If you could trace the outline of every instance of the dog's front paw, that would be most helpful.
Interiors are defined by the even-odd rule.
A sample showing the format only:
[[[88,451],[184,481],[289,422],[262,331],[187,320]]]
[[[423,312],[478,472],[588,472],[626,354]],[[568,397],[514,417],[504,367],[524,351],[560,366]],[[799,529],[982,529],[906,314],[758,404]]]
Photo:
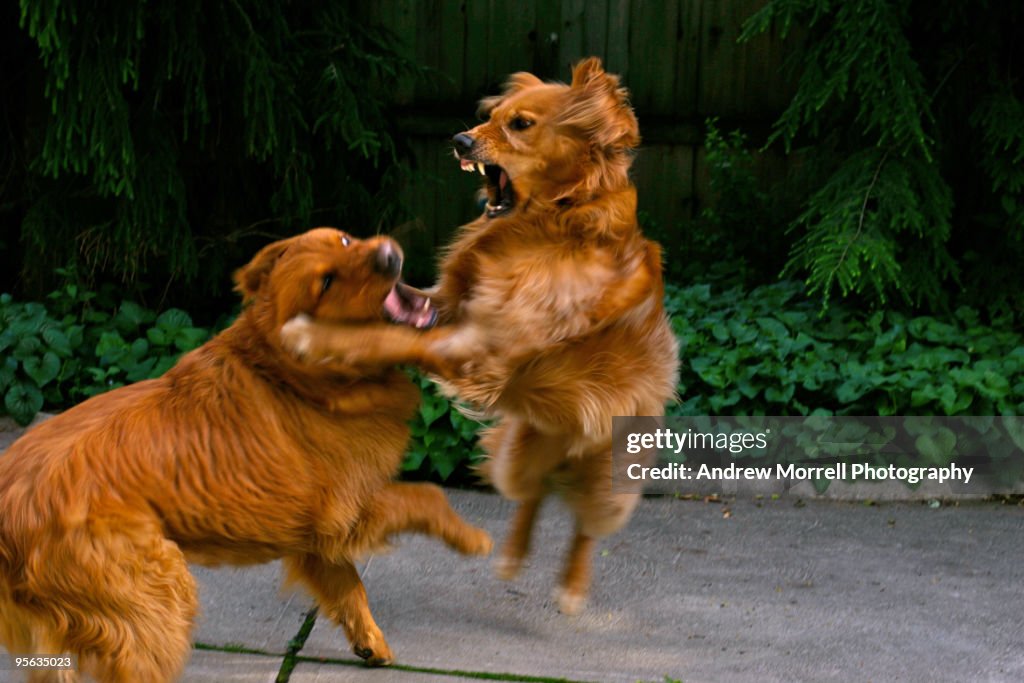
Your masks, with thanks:
[[[443,333],[439,330],[431,344],[430,350],[437,360],[443,375],[450,377],[461,377],[473,375],[484,344],[484,336],[477,327],[473,326],[447,328]]]
[[[280,331],[281,342],[285,349],[300,359],[308,357],[312,350],[313,340],[313,320],[305,314],[300,314],[285,322]]]
[[[490,554],[493,549],[493,541],[490,535],[482,529],[474,528],[472,533],[466,542],[464,552],[470,555],[485,556]]]
[[[378,667],[387,666],[393,663],[394,657],[392,652],[386,642],[381,639],[377,643],[377,639],[370,638],[362,642],[353,643],[353,653],[363,659],[368,666]]]

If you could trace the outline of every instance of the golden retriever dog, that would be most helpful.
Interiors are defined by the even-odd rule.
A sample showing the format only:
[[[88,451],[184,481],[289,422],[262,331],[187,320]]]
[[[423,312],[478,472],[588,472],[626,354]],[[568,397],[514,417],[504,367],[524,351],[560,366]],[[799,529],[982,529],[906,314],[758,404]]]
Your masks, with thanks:
[[[208,343],[186,355],[166,375],[99,395],[33,428],[0,457],[0,641],[12,655],[76,654],[81,672],[105,682],[152,683],[177,679],[189,655],[198,594],[185,562],[248,564],[283,558],[289,579],[308,587],[326,615],[342,627],[356,654],[372,664],[388,664],[394,656],[368,608],[367,596],[353,561],[386,544],[391,535],[412,531],[433,535],[463,554],[487,554],[492,546],[487,533],[464,522],[450,507],[442,490],[431,484],[394,482],[408,438],[407,422],[418,406],[419,392],[402,371],[388,365],[302,364],[281,346],[279,328],[299,313],[330,323],[372,326],[384,316],[415,324],[430,312],[409,293],[400,298],[395,289],[402,263],[400,247],[387,237],[360,241],[336,229],[322,228],[268,245],[236,274],[237,288],[248,302],[235,323]],[[38,679],[68,680],[57,671],[35,672]]]
[[[285,328],[287,344],[309,360],[330,357],[366,362],[382,352],[391,360],[436,364],[444,358],[443,386],[498,421],[481,439],[489,458],[483,472],[504,496],[520,503],[496,566],[500,578],[514,578],[528,553],[531,531],[540,503],[550,491],[560,493],[575,516],[575,530],[557,598],[562,612],[577,613],[588,594],[594,541],[624,526],[640,496],[612,490],[612,416],[664,415],[664,406],[676,394],[678,347],[662,307],[663,289],[659,246],[643,238],[636,219],[636,191],[627,175],[639,137],[637,121],[617,77],[606,73],[597,58],[590,58],[575,66],[571,85],[544,82],[529,73],[512,74],[502,95],[481,101],[488,121],[454,137],[455,152],[462,169],[483,174],[487,199],[485,213],[462,229],[443,257],[439,282],[429,293],[443,327],[423,333],[408,327],[379,328],[370,336],[300,318]]]

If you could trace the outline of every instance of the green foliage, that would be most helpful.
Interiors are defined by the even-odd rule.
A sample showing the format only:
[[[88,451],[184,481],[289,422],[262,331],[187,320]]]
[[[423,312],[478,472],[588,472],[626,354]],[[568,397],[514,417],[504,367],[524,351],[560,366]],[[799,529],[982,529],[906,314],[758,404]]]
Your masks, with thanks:
[[[1012,226],[1024,226],[1024,103],[1008,89],[1000,89],[981,102],[971,116],[970,123],[980,134],[981,165],[990,179],[1006,221]],[[1014,238],[1019,242],[1024,239],[1024,231],[1018,229]]]
[[[1024,413],[1024,335],[983,325],[977,311],[963,306],[947,319],[907,315],[894,311],[877,311],[866,317],[834,305],[823,317],[805,297],[804,286],[791,280],[745,292],[738,289],[712,290],[711,286],[669,287],[666,302],[681,348],[680,402],[669,413],[683,415],[991,415]]]
[[[940,291],[942,279],[953,272],[954,265],[944,246],[949,237],[951,205],[950,193],[931,165],[914,156],[892,157],[875,147],[853,154],[843,161],[823,185],[809,197],[806,210],[795,219],[794,226],[802,235],[793,246],[790,260],[783,274],[806,271],[810,294],[820,293],[826,306],[837,284],[844,297],[852,293],[865,294],[882,304],[886,303],[890,292],[898,293],[907,301]]]
[[[823,315],[799,282],[787,281],[752,289],[667,285],[666,308],[681,346],[680,402],[669,407],[669,415],[1014,415],[1024,414],[1024,334],[983,324],[979,312],[964,305],[949,317],[913,316],[890,310],[864,315],[836,304]],[[42,408],[62,409],[97,393],[162,374],[175,363],[180,354],[207,341],[211,332],[194,326],[188,314],[174,308],[159,314],[115,296],[113,288],[91,293],[74,283],[74,273],[64,273],[69,281],[43,304],[15,302],[8,294],[0,296],[0,389],[5,411],[24,425]],[[468,483],[481,452],[475,440],[481,424],[463,414],[428,378],[410,371],[422,394],[421,407],[411,423],[411,440],[403,468],[407,475]]]
[[[778,238],[785,228],[785,217],[796,212],[791,189],[783,183],[768,192],[758,174],[757,161],[749,146],[747,136],[739,130],[723,132],[716,117],[705,120],[705,162],[708,172],[708,198],[698,217],[670,231],[655,223],[644,213],[640,217],[645,233],[660,243],[664,251],[664,266],[667,279],[677,282],[725,282],[745,286],[774,281],[785,261],[786,243]]]
[[[234,255],[252,253],[246,239],[285,235],[310,225],[319,213],[335,224],[343,216],[349,229],[370,232],[395,220],[402,210],[396,190],[408,172],[386,102],[398,81],[423,74],[386,29],[366,26],[349,3],[261,3],[123,0],[110,7],[70,0],[21,1],[21,27],[31,39],[23,61],[42,60],[42,79],[27,80],[25,98],[12,93],[4,106],[9,119],[27,121],[24,164],[29,170],[20,184],[25,196],[0,196],[0,204],[17,207],[28,273],[48,273],[56,264],[77,263],[86,278],[133,281],[142,274],[192,283],[201,278],[210,289],[219,289]],[[46,101],[45,109],[28,117],[16,108],[37,97]]]
[[[411,376],[421,389],[421,405],[411,424],[411,440],[403,466],[405,472],[413,475],[439,479],[443,481],[467,481],[472,479],[470,468],[479,461],[482,451],[476,443],[477,432],[482,424],[461,413],[456,404],[445,397],[431,380],[417,372],[410,372]]]
[[[903,303],[940,309],[966,284],[968,301],[1002,313],[1021,313],[1021,299],[1012,292],[992,292],[985,284],[994,271],[1009,276],[1024,254],[1024,115],[1020,64],[1010,28],[1024,19],[1021,3],[982,3],[966,17],[963,3],[947,0],[925,3],[908,0],[771,0],[747,21],[741,41],[773,29],[801,36],[790,65],[799,76],[795,95],[776,123],[769,144],[780,140],[787,152],[798,147],[820,176],[805,196],[804,209],[790,224],[798,238],[791,248],[786,275],[805,274],[809,293],[820,296],[825,308],[835,295],[854,296],[885,306],[896,296]]]
[[[111,289],[97,294],[70,282],[49,296],[49,305],[16,302],[8,293],[0,296],[0,392],[4,397],[4,410],[21,424],[27,424],[42,409],[62,409],[91,396],[134,382],[159,376],[172,366],[181,354],[204,343],[211,336],[208,330],[193,326],[190,316],[179,309],[170,309],[158,315],[130,301],[116,302]]]

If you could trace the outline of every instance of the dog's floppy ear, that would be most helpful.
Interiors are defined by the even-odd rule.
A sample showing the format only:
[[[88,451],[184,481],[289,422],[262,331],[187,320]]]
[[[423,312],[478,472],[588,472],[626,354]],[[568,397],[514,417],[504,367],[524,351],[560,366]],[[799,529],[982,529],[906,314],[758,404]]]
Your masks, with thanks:
[[[477,111],[478,116],[485,117],[505,98],[525,88],[538,85],[542,85],[543,81],[533,74],[526,72],[518,72],[510,75],[506,81],[501,95],[484,98],[480,100]]]
[[[596,57],[590,57],[579,62],[573,67],[572,88],[585,88],[595,85],[598,87],[606,85],[610,78],[617,87],[618,79],[614,76],[609,76],[604,70],[600,58]]]
[[[571,88],[574,100],[562,117],[563,123],[577,126],[587,132],[599,147],[614,151],[622,151],[635,148],[640,141],[637,121],[629,103],[628,91],[621,86],[618,76],[606,73],[599,58],[591,57],[580,62],[574,67]]]
[[[261,249],[251,261],[234,273],[235,290],[242,294],[244,301],[248,301],[254,297],[259,290],[263,282],[272,270],[278,260],[288,248],[289,240],[282,240],[270,244]]]

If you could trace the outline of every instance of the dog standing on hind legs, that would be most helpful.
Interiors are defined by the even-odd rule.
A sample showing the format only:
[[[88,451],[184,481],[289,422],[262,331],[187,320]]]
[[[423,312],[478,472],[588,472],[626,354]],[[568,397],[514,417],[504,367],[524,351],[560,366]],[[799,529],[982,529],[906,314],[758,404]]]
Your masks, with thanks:
[[[624,526],[640,495],[612,492],[612,416],[662,415],[677,386],[678,348],[662,306],[663,288],[659,247],[641,236],[636,217],[636,192],[627,175],[639,137],[637,122],[617,77],[606,73],[596,57],[575,66],[571,85],[544,82],[528,72],[511,75],[502,95],[481,101],[488,121],[454,137],[455,155],[463,170],[483,174],[487,201],[483,216],[462,227],[441,262],[439,283],[429,292],[442,326],[426,333],[403,327],[376,330],[372,336],[308,320],[297,320],[284,327],[285,342],[310,360],[332,356],[354,360],[384,353],[397,362],[416,362],[417,347],[429,346],[449,360],[440,382],[447,391],[498,420],[481,441],[488,455],[483,473],[503,495],[519,504],[496,565],[499,577],[513,578],[527,554],[539,504],[551,492],[563,496],[574,516],[574,534],[563,568],[558,601],[563,612],[579,612],[588,593],[594,542]],[[437,343],[431,334],[453,329],[454,333]]]

